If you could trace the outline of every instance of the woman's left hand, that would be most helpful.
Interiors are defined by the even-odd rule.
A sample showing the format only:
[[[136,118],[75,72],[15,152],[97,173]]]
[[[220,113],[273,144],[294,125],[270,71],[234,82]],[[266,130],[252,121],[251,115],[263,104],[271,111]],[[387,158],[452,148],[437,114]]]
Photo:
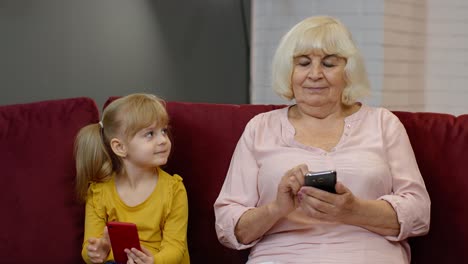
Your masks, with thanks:
[[[154,264],[154,259],[151,252],[147,249],[145,247],[141,246],[142,251],[137,250],[139,249],[132,248],[131,250],[127,249],[125,249],[125,253],[127,253],[127,264]]]
[[[298,193],[299,210],[312,217],[324,221],[337,222],[345,224],[358,226],[378,234],[385,236],[397,236],[400,231],[400,224],[396,213],[392,206],[387,201],[381,200],[364,200],[354,196],[352,192],[339,181],[335,186],[336,194],[331,193],[312,187],[302,186]]]
[[[299,207],[304,213],[314,218],[326,221],[346,223],[345,224],[353,223],[353,218],[357,213],[360,207],[360,200],[345,186],[340,181],[335,186],[336,194],[331,193],[312,187],[303,186],[298,193]]]

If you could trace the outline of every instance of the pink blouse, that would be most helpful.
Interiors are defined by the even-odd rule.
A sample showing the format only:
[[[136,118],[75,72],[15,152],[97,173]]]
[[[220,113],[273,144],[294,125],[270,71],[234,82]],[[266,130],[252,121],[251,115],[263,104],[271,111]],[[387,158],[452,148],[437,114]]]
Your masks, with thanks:
[[[430,200],[405,129],[397,117],[386,109],[370,107],[363,105],[359,111],[345,118],[345,128],[339,143],[329,152],[302,144],[294,140],[295,130],[287,118],[288,107],[260,114],[249,121],[237,145],[222,189],[214,205],[216,220],[216,232],[221,243],[228,247],[236,249],[251,248],[249,263],[410,263],[410,250],[406,238],[413,236],[425,235],[428,231],[430,219]],[[240,217],[246,210],[268,204],[276,199],[277,187],[281,177],[290,169],[302,163],[307,164],[311,171],[336,170],[338,180],[350,189],[356,197],[372,200],[381,199],[390,203],[396,211],[401,228],[398,236],[382,236],[357,226],[322,221],[309,217],[297,210],[277,222],[264,236],[248,245],[239,244],[234,234],[234,228]]]

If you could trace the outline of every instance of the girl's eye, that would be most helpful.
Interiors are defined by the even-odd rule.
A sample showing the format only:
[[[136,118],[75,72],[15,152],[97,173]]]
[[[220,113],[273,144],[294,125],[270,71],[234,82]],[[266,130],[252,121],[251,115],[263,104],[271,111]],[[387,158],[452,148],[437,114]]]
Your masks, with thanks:
[[[161,131],[163,135],[167,135],[168,133],[168,128],[162,128]]]
[[[145,136],[150,138],[153,137],[154,133],[153,131],[149,131],[151,132],[147,132]]]

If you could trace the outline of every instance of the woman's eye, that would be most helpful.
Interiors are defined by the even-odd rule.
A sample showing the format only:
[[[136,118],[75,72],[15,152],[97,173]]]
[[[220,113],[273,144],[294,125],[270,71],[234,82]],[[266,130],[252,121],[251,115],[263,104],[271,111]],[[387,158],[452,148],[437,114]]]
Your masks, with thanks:
[[[308,66],[310,63],[310,61],[306,60],[299,60],[297,64],[301,66]]]
[[[161,131],[163,135],[167,135],[168,133],[168,128],[162,128]]]
[[[323,61],[322,64],[324,66],[330,68],[330,67],[334,67],[335,65],[336,64],[327,61]]]

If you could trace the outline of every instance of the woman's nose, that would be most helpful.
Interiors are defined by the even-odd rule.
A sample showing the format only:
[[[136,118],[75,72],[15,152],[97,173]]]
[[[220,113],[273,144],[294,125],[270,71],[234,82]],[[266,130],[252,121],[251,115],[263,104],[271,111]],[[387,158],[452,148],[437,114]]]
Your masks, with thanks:
[[[319,65],[315,64],[311,66],[308,77],[314,80],[317,80],[323,77],[323,73],[321,65]]]

